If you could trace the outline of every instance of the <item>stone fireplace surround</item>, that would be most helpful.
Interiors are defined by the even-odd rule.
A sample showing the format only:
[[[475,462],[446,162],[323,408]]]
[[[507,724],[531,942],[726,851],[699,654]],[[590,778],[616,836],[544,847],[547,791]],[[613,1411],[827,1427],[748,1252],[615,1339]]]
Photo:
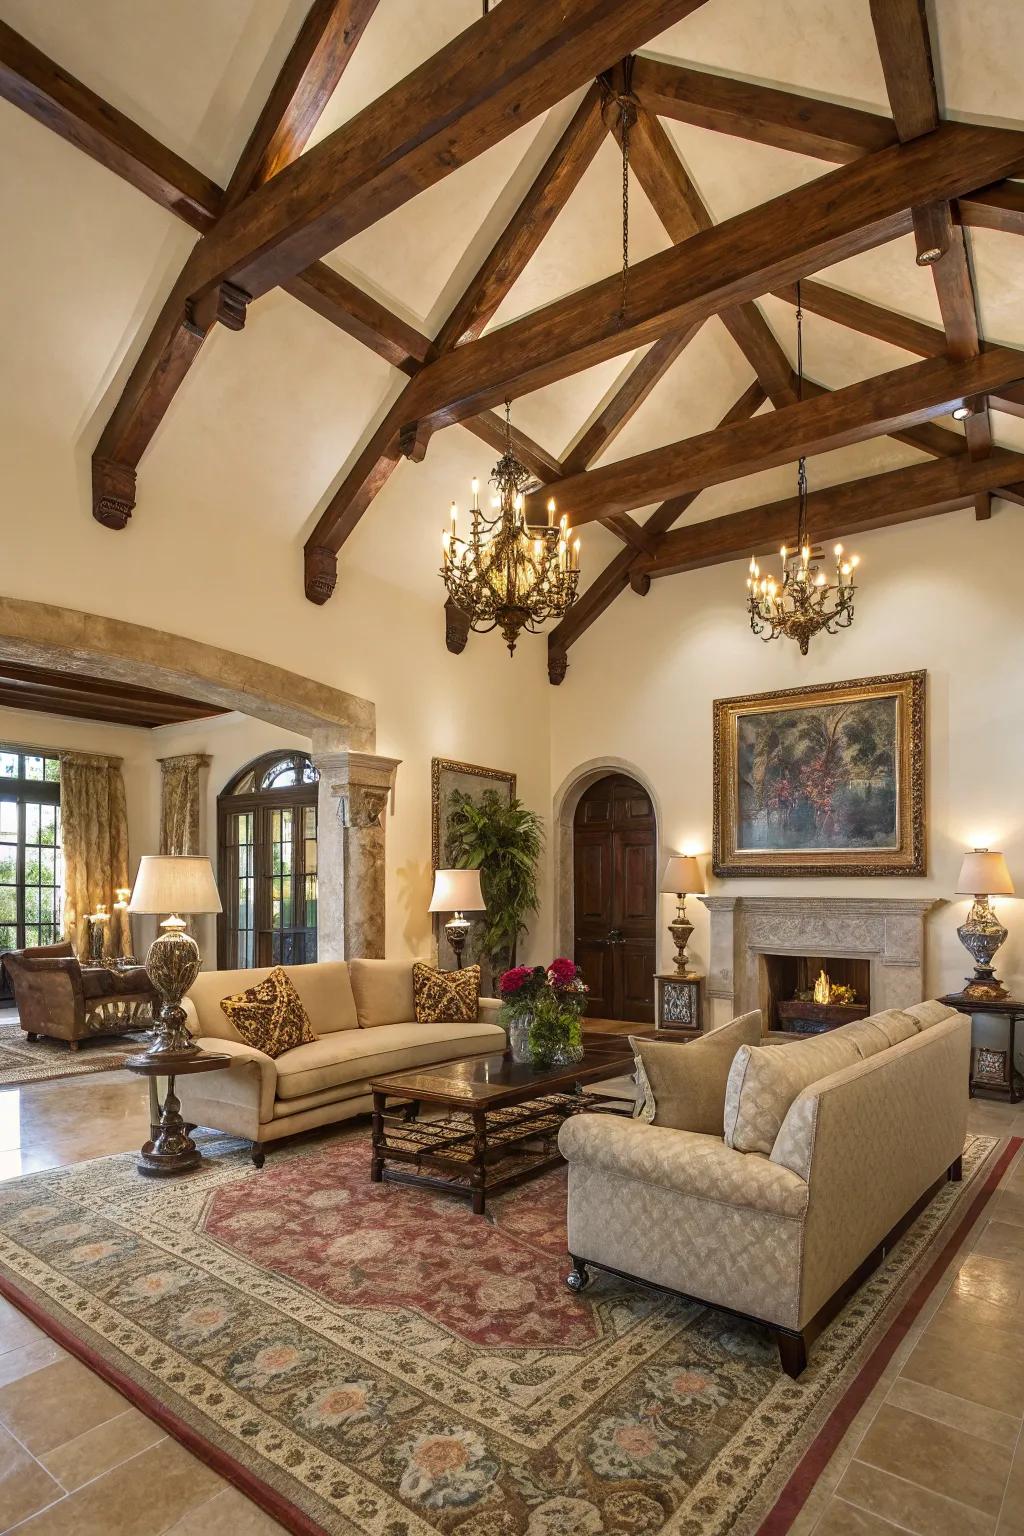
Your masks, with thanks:
[[[906,1006],[924,999],[925,916],[937,904],[935,899],[832,897],[761,897],[708,895],[699,898],[710,913],[710,930],[707,993],[710,1017],[705,1020],[705,1028],[760,1006],[759,957],[763,954],[829,955],[836,957],[864,957],[870,961],[871,1012]]]

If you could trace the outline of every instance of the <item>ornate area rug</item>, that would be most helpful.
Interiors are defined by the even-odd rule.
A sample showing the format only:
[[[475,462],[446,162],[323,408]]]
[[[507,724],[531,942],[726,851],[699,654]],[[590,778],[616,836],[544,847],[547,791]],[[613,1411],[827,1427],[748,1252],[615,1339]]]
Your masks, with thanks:
[[[125,1036],[104,1036],[82,1041],[77,1051],[71,1051],[65,1041],[42,1037],[31,1043],[22,1029],[16,1012],[0,1012],[0,1087],[113,1070],[122,1067],[129,1056],[145,1049],[149,1042],[147,1033]]]
[[[130,1154],[37,1174],[4,1185],[0,1222],[0,1289],[294,1531],[356,1536],[643,1536],[749,1536],[763,1526],[777,1536],[800,1505],[798,1466],[806,1480],[871,1371],[939,1275],[1019,1143],[969,1137],[964,1182],[944,1189],[815,1346],[799,1383],[782,1375],[767,1331],[600,1274],[581,1297],[565,1290],[564,1170],[496,1199],[486,1219],[444,1193],[370,1182],[366,1131],[356,1128],[313,1147],[282,1149],[257,1173],[227,1141],[196,1176],[164,1185],[139,1179]]]

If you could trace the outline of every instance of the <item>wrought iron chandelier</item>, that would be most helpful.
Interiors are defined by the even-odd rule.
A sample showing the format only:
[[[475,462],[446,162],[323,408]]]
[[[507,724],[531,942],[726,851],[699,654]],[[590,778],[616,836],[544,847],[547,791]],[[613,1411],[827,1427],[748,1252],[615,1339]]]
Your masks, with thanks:
[[[801,455],[798,465],[798,523],[796,549],[783,545],[780,551],[782,564],[781,584],[772,576],[763,574],[755,556],[751,558],[747,583],[747,604],[752,632],[767,642],[784,635],[796,640],[802,655],[807,655],[810,638],[821,631],[832,634],[851,625],[854,617],[855,573],[860,556],[845,556],[842,544],[834,545],[835,577],[831,583],[821,566],[822,552],[814,548],[808,531],[806,459]],[[797,399],[803,398],[803,318],[799,281],[797,285]]]
[[[555,501],[549,498],[547,525],[527,525],[524,508],[524,488],[531,478],[528,470],[515,456],[512,446],[509,400],[505,401],[505,450],[491,473],[493,518],[487,517],[480,507],[479,482],[473,478],[469,533],[465,540],[457,534],[457,503],[450,504],[450,527],[442,533],[442,576],[452,602],[466,616],[472,629],[481,633],[500,628],[511,655],[522,630],[535,634],[546,621],[561,618],[576,600],[579,577],[580,539],[573,539],[565,516],[555,525]]]

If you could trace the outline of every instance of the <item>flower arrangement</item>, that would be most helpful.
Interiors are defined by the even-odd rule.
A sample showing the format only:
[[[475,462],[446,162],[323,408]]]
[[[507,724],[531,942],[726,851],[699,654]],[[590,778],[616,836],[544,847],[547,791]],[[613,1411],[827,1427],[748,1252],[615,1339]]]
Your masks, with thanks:
[[[582,1020],[588,989],[576,964],[566,957],[558,957],[547,967],[516,966],[505,972],[498,982],[502,1003],[500,1020],[507,1031],[514,1061],[528,1061],[538,1067],[577,1060],[582,1056]]]

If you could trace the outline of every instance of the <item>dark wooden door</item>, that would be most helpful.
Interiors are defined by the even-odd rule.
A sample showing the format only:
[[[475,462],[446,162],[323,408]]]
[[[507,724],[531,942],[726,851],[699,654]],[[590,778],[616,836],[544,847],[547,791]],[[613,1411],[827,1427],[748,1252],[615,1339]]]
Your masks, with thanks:
[[[581,798],[574,820],[574,899],[575,959],[590,990],[588,1009],[590,1016],[644,1023],[654,1021],[654,975],[656,964],[656,821],[649,795],[634,779],[616,773],[596,782]]]

